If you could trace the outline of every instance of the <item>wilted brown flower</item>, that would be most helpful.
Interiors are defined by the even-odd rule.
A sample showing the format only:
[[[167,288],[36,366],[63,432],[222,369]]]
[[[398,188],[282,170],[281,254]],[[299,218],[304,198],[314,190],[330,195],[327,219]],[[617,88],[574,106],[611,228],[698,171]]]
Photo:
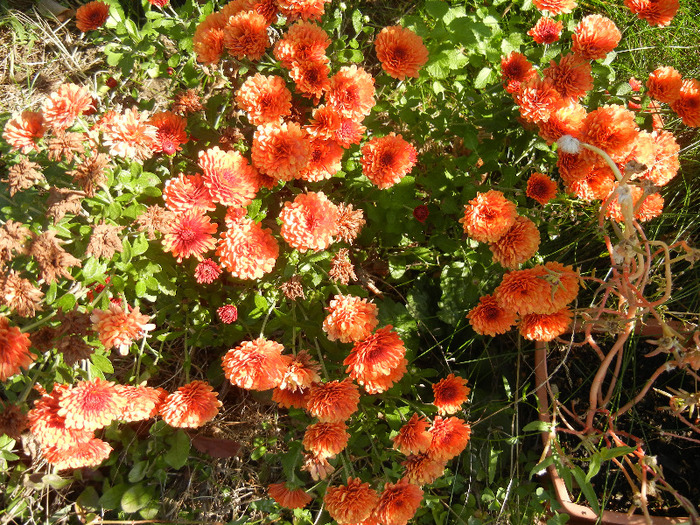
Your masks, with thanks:
[[[280,288],[283,293],[288,299],[293,301],[299,298],[305,299],[304,289],[300,278],[298,275],[294,275],[287,281],[281,284]]]
[[[27,279],[22,278],[17,272],[11,270],[8,274],[0,278],[0,304],[4,304],[18,315],[22,317],[34,317],[37,310],[41,309],[39,304],[44,294]]]
[[[158,205],[152,205],[147,208],[145,212],[140,215],[136,220],[139,225],[139,231],[146,231],[149,240],[155,239],[155,232],[159,231],[163,234],[170,233],[172,224],[176,215],[165,208]]]
[[[32,232],[21,223],[9,219],[0,229],[0,267],[4,261],[10,261],[15,254],[23,254],[27,253],[25,246],[27,238],[32,237]]]
[[[337,237],[342,240],[350,244],[356,239],[360,231],[365,224],[364,213],[362,209],[354,210],[352,204],[341,203],[337,206],[339,211],[337,223],[338,228]]]
[[[74,181],[82,187],[88,197],[93,197],[95,194],[96,187],[105,182],[106,178],[104,171],[109,162],[109,157],[101,152],[95,156],[85,158],[71,171],[67,173],[72,176]]]
[[[354,267],[349,257],[349,250],[345,248],[341,248],[338,252],[331,260],[330,265],[329,276],[332,280],[340,283],[346,286],[351,281],[356,281],[357,277],[354,270]]]
[[[80,360],[89,358],[94,351],[94,348],[85,342],[83,338],[77,335],[69,335],[58,340],[56,347],[57,351],[63,354],[63,360],[68,366],[72,366]]]
[[[45,180],[43,174],[38,168],[40,168],[39,164],[30,161],[25,157],[21,157],[20,162],[10,167],[8,173],[8,178],[1,180],[9,185],[10,192],[10,196],[14,196],[17,192],[31,188],[36,184]]]
[[[5,404],[0,402],[3,407],[0,413],[0,435],[5,434],[11,438],[19,441],[21,433],[29,427],[29,422],[26,415],[21,410],[18,406],[9,402]]]
[[[114,225],[103,223],[93,226],[93,232],[86,250],[87,255],[99,258],[111,259],[115,252],[121,253],[123,250],[122,242],[118,234],[121,230],[120,226]]]
[[[47,201],[47,206],[46,215],[53,219],[54,223],[58,222],[67,214],[76,215],[80,213],[81,207],[81,200],[86,196],[86,192],[65,188],[51,187],[49,193],[49,197]]]
[[[83,133],[57,131],[54,136],[47,140],[48,158],[53,161],[59,162],[65,158],[66,163],[72,162],[74,155],[81,152],[84,148],[83,143]]]
[[[81,262],[61,247],[56,238],[56,232],[52,230],[47,230],[41,234],[34,240],[29,249],[29,253],[36,259],[40,269],[40,278],[45,280],[48,284],[54,282],[57,278],[64,277],[68,279],[73,279],[67,269],[76,266],[81,268]]]
[[[59,336],[70,334],[78,335],[82,336],[87,335],[92,326],[92,322],[90,318],[90,313],[80,311],[76,309],[64,313],[60,308],[54,319],[59,323]]]
[[[175,102],[172,108],[173,113],[185,116],[189,114],[198,112],[203,110],[203,108],[200,97],[194,89],[190,89],[178,93],[175,97]]]

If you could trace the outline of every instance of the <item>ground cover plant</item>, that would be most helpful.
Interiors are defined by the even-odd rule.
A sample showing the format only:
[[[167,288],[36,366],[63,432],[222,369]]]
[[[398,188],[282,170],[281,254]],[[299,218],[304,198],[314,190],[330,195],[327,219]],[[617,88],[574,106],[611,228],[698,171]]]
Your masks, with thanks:
[[[275,0],[109,2],[86,2],[56,19],[3,6],[2,37],[10,50],[3,63],[2,147],[0,257],[0,444],[1,522],[331,523],[352,524],[566,522],[569,517],[539,474],[554,467],[573,498],[593,509],[682,516],[697,522],[698,488],[686,483],[698,448],[698,355],[697,188],[700,70],[688,54],[698,6],[670,1],[577,6],[573,0],[518,4],[433,1],[389,4]],[[44,79],[33,68],[48,55],[69,65]],[[663,55],[642,52],[646,41]]]

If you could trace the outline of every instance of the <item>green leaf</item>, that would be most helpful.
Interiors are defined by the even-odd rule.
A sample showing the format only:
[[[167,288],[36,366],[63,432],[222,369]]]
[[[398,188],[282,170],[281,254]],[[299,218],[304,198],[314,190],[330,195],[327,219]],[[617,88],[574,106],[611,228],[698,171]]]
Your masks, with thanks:
[[[491,76],[492,70],[488,67],[484,67],[478,74],[474,82],[474,87],[477,89],[483,89],[489,82]]]
[[[144,233],[141,233],[133,242],[131,248],[132,252],[132,256],[137,256],[142,254],[146,252],[149,247],[149,243]]]
[[[531,479],[537,474],[541,472],[554,463],[554,457],[550,456],[546,458],[546,459],[534,466],[530,472],[529,477]]]
[[[176,469],[182,468],[186,463],[189,456],[190,446],[190,439],[184,431],[178,430],[171,439],[170,448],[164,456],[165,462]]]
[[[114,369],[112,364],[110,360],[105,356],[97,353],[93,353],[90,357],[91,361],[95,367],[104,373],[114,373]]]
[[[148,487],[142,484],[136,484],[127,489],[123,494],[121,498],[120,504],[123,511],[129,513],[133,513],[143,508],[151,502],[153,498],[152,490]]]
[[[61,309],[65,312],[72,310],[76,303],[76,299],[74,295],[69,293],[66,293],[58,299],[54,305],[55,309]]]
[[[127,485],[122,483],[114,486],[110,488],[100,497],[99,502],[101,507],[108,510],[116,509],[118,507],[121,500],[122,496],[128,487]]]
[[[533,421],[527,424],[523,429],[524,432],[531,432],[535,431],[540,432],[551,431],[551,423],[547,423],[542,421],[536,420],[538,421]]]
[[[45,295],[45,301],[47,305],[50,305],[55,301],[57,293],[57,281],[53,281],[50,285]]]
[[[586,478],[586,475],[580,467],[576,466],[570,471],[578,484],[592,510],[597,514],[600,514],[600,509],[595,491],[590,483]]]
[[[255,295],[254,298],[254,303],[256,307],[257,308],[261,310],[265,311],[268,309],[269,305],[267,301],[263,296],[259,295]]]
[[[148,467],[148,461],[139,461],[134,464],[128,475],[128,480],[132,483],[136,483],[140,481],[145,477]]]
[[[132,258],[132,250],[131,245],[127,238],[123,238],[123,250],[121,254],[121,259],[122,263],[126,264],[130,262]]]

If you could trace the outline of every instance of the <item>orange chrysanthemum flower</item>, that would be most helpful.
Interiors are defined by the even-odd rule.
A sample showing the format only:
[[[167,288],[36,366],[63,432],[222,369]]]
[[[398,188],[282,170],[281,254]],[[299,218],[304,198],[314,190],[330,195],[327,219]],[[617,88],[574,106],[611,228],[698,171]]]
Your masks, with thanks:
[[[224,34],[223,42],[224,46],[229,53],[240,60],[246,58],[253,61],[260,59],[265,52],[270,43],[267,31],[268,24],[265,17],[254,11],[245,11],[229,18],[223,30]]]
[[[251,151],[253,163],[261,172],[278,180],[290,181],[307,165],[310,155],[310,147],[307,133],[295,122],[277,124],[269,123],[258,127],[254,135]]]
[[[515,204],[504,197],[502,192],[495,190],[490,190],[485,193],[480,193],[465,206],[464,217],[458,221],[463,224],[464,231],[471,238],[479,242],[495,242],[509,230],[513,225],[517,216],[517,212]]]
[[[279,247],[269,228],[263,228],[259,223],[247,218],[243,218],[229,226],[228,230],[222,233],[215,253],[220,259],[221,266],[228,271],[235,277],[242,279],[259,279],[274,268],[279,252]]]
[[[571,53],[562,57],[557,65],[556,61],[551,61],[550,66],[543,71],[544,77],[552,80],[554,87],[562,97],[566,98],[570,101],[576,101],[587,94],[593,87],[593,80],[590,62],[577,55]]]
[[[151,330],[155,329],[155,324],[148,324],[149,316],[140,313],[140,307],[132,308],[127,314],[119,304],[110,303],[108,311],[93,310],[90,319],[93,324],[93,330],[97,332],[99,339],[106,349],[116,347],[121,355],[126,355],[134,340],[144,336]]]
[[[581,140],[605,151],[616,162],[621,162],[628,156],[634,146],[638,131],[635,119],[634,113],[619,105],[605,105],[588,114],[581,129]],[[606,161],[596,153],[586,149],[581,154],[595,164],[604,165]]]
[[[198,284],[211,284],[219,277],[222,271],[218,264],[211,259],[205,259],[199,263],[195,269],[195,274],[194,272],[195,279]]]
[[[74,469],[86,467],[95,467],[101,464],[110,454],[113,449],[109,443],[96,438],[92,438],[87,441],[82,443],[72,445],[66,448],[54,447],[42,448],[42,452],[47,462],[53,465],[57,470]]]
[[[583,122],[587,115],[586,109],[581,105],[577,103],[564,103],[556,107],[550,114],[546,122],[542,121],[538,122],[539,134],[550,146],[564,135],[570,135],[578,139]]]
[[[322,422],[343,422],[350,418],[351,415],[357,411],[360,395],[358,387],[349,379],[347,378],[342,381],[334,381],[323,383],[315,383],[311,387],[308,399],[307,409],[312,416],[317,418]]]
[[[324,92],[328,90],[330,83],[329,76],[330,72],[330,68],[326,62],[320,61],[295,61],[292,65],[290,71],[290,76],[295,83],[295,91],[305,97],[314,100],[317,104]]]
[[[54,384],[52,391],[48,393],[39,388],[42,397],[35,401],[33,409],[27,413],[31,433],[39,440],[43,448],[55,447],[65,449],[79,443],[85,443],[93,437],[93,431],[70,428],[66,427],[64,418],[58,414],[60,409],[59,400],[63,393],[70,390],[70,385]]]
[[[103,143],[110,148],[109,154],[128,159],[142,161],[151,157],[157,140],[157,128],[149,123],[145,113],[140,113],[135,107],[127,110],[123,115],[117,114],[103,123]]]
[[[613,21],[606,17],[598,14],[589,15],[582,19],[576,27],[572,39],[572,52],[587,60],[603,59],[617,46],[621,38],[621,34]]]
[[[247,78],[236,93],[236,100],[239,107],[247,113],[250,122],[256,126],[270,122],[279,123],[281,118],[291,114],[291,93],[287,88],[283,78],[276,75],[265,76],[258,73]]]
[[[700,127],[700,80],[689,78],[683,80],[680,90],[678,99],[670,105],[673,110],[682,120],[685,125],[692,127]]]
[[[346,525],[357,524],[367,519],[371,514],[379,499],[378,494],[370,487],[369,483],[363,483],[360,478],[354,478],[348,477],[346,485],[334,486],[328,487],[324,499],[326,509],[331,517],[340,525]]]
[[[164,399],[159,408],[159,412],[165,422],[171,426],[181,428],[198,428],[214,418],[218,413],[219,407],[223,404],[217,399],[218,395],[207,382],[195,380],[179,388]]]
[[[297,22],[289,28],[285,35],[275,44],[273,53],[276,59],[280,61],[284,68],[291,68],[294,62],[328,62],[325,52],[331,42],[326,31],[316,24],[307,22]]]
[[[638,18],[646,20],[650,25],[658,27],[667,27],[676,14],[679,8],[679,0],[625,0],[625,4]]]
[[[181,145],[189,141],[185,128],[187,121],[183,118],[169,111],[164,111],[153,114],[148,122],[156,128],[156,139],[152,149],[156,152],[162,152],[169,155],[182,150]]]
[[[341,121],[340,126],[336,131],[334,139],[344,148],[348,148],[354,144],[360,144],[363,137],[366,131],[366,127],[361,124],[361,122],[351,119],[346,118]]]
[[[526,195],[544,206],[547,203],[556,196],[557,186],[556,182],[542,173],[536,172],[529,177],[527,184]]]
[[[401,464],[406,468],[405,477],[406,480],[417,485],[423,485],[432,483],[443,474],[447,462],[443,460],[436,460],[432,458],[427,454],[409,455]]]
[[[310,143],[310,155],[308,164],[298,173],[296,177],[303,180],[314,182],[330,178],[341,170],[341,163],[344,151],[338,143],[332,140],[318,139],[313,139]]]
[[[599,200],[604,200],[609,195],[613,188],[615,183],[615,175],[607,165],[599,167],[588,167],[587,171],[578,171],[574,177],[564,173],[560,173],[565,182],[567,191],[586,201]]]
[[[250,341],[244,341],[236,347],[228,351],[222,359],[222,366],[225,376],[232,384],[248,390],[267,390],[279,386],[291,361],[291,357],[281,355],[284,348],[280,343],[261,338]]]
[[[469,425],[461,419],[456,417],[451,417],[444,419],[440,416],[436,416],[432,426],[429,430],[432,436],[431,444],[426,453],[431,458],[437,460],[449,460],[458,455],[464,450],[470,439],[471,429]]]
[[[563,23],[544,16],[537,21],[537,23],[526,33],[533,38],[536,43],[541,44],[551,44],[558,41],[560,38],[561,32],[563,28]]]
[[[422,488],[403,479],[394,484],[390,483],[386,483],[375,508],[373,515],[378,521],[384,525],[406,525],[409,520],[414,516],[421,503],[423,495]]]
[[[453,414],[457,412],[461,409],[461,405],[467,401],[470,392],[470,388],[466,386],[468,380],[450,373],[448,376],[432,386],[434,397],[433,404],[437,407],[439,415]]]
[[[648,221],[660,215],[663,209],[664,200],[662,196],[658,193],[647,195],[641,187],[637,186],[630,186],[631,195],[630,200],[630,209],[637,209],[633,217],[641,222]],[[619,195],[616,195],[611,202],[606,210],[606,217],[621,223],[625,220],[623,209],[619,202]]]
[[[317,363],[306,350],[301,350],[291,360],[285,371],[281,382],[279,388],[283,390],[295,391],[310,388],[313,383],[320,381],[319,371],[320,367]]]
[[[366,299],[350,295],[344,295],[340,294],[333,297],[326,309],[329,313],[323,322],[323,329],[331,341],[339,340],[344,343],[357,342],[369,337],[378,323],[378,307]]]
[[[202,180],[213,202],[226,206],[245,207],[253,201],[260,186],[259,175],[256,169],[237,151],[224,151],[215,146],[199,153],[199,165],[203,172]]]
[[[538,250],[540,243],[540,236],[539,231],[534,223],[528,218],[519,216],[511,228],[496,242],[490,243],[489,247],[493,255],[493,261],[500,264],[505,268],[514,269],[532,257]]]
[[[77,84],[61,84],[57,91],[48,96],[44,101],[42,107],[43,116],[45,121],[56,129],[61,130],[70,127],[78,116],[94,108],[94,104],[93,99],[86,87],[75,85]]]
[[[580,285],[580,276],[571,266],[565,265],[555,261],[551,261],[544,264],[544,269],[547,273],[546,280],[553,286],[550,295],[551,308],[547,311],[543,310],[534,313],[552,313],[561,309],[576,299]]]
[[[345,422],[320,422],[308,426],[305,433],[302,443],[305,449],[313,453],[317,458],[322,459],[332,458],[346,447],[349,437]]]
[[[407,361],[404,357],[406,350],[402,341],[391,325],[387,325],[360,342],[356,343],[343,364],[347,366],[347,373],[361,385],[371,394],[383,392],[389,388],[405,373]]]
[[[206,64],[214,64],[219,61],[224,50],[224,31],[228,18],[220,12],[214,12],[206,17],[196,28],[193,37],[193,49],[196,55],[197,61]]]
[[[70,389],[63,391],[58,401],[59,406],[58,415],[64,418],[65,427],[91,431],[103,428],[119,417],[126,403],[126,399],[121,396],[119,390],[114,383],[97,378],[91,381],[82,381]]]
[[[678,156],[680,148],[673,134],[667,131],[662,130],[651,133],[654,147],[654,160],[649,170],[642,175],[640,178],[648,180],[657,186],[664,186],[674,178],[678,172],[679,168],[679,160]]]
[[[514,99],[519,108],[520,115],[522,119],[529,123],[533,123],[546,122],[550,116],[563,102],[562,97],[556,89],[552,80],[547,78],[541,80],[538,75],[521,84],[519,89],[514,95]]]
[[[104,25],[109,15],[109,5],[100,1],[91,1],[77,9],[75,15],[77,29],[83,32],[98,29]]]
[[[292,408],[307,409],[309,389],[300,389],[292,391],[293,390],[282,389],[279,387],[274,387],[271,400],[277,403],[282,407],[287,408]]]
[[[203,213],[208,211],[212,211],[216,208],[212,201],[211,197],[202,179],[201,175],[188,175],[180,174],[179,176],[165,181],[163,192],[163,196],[166,208],[177,213],[183,213],[189,211],[198,211]]]
[[[551,314],[527,314],[520,320],[519,327],[519,332],[525,339],[537,341],[550,341],[562,334],[566,332],[571,322],[572,317],[572,313],[568,307],[564,308]]]
[[[363,174],[375,185],[381,189],[386,189],[397,183],[407,174],[411,171],[417,160],[417,153],[414,147],[399,135],[392,132],[387,136],[373,138],[363,146],[361,151],[362,155],[361,161]]]
[[[330,0],[276,0],[276,3],[282,15],[286,17],[288,21],[295,21],[300,19],[304,21],[313,20],[320,21],[325,11],[325,4]]]
[[[552,309],[551,302],[552,287],[546,279],[547,272],[543,266],[538,266],[534,268],[512,271],[504,275],[501,284],[494,290],[494,296],[498,302],[504,309],[524,315],[531,313],[549,313]]]
[[[312,117],[309,124],[305,128],[308,134],[315,139],[320,139],[335,140],[337,132],[341,125],[343,118],[337,110],[330,106],[325,105],[317,107],[313,110]]]
[[[559,174],[567,185],[567,186],[573,181],[585,178],[592,167],[592,162],[585,158],[583,155],[566,153],[560,148],[557,152],[558,157],[557,162],[557,166],[559,170]]]
[[[130,422],[142,421],[157,416],[160,405],[168,394],[165,390],[161,388],[155,389],[150,387],[144,386],[116,385],[120,398],[124,398],[126,402],[117,418],[121,421]]]
[[[501,70],[505,83],[505,88],[508,93],[516,93],[519,89],[521,84],[537,76],[537,72],[532,65],[523,54],[513,51],[509,55],[501,58]]]
[[[680,95],[680,91],[683,81],[681,74],[674,68],[670,66],[662,66],[651,72],[646,83],[647,91],[649,96],[661,102],[670,104],[677,100]]]
[[[535,7],[541,11],[545,11],[554,16],[563,13],[571,13],[572,11],[577,5],[576,0],[534,0]]]
[[[410,30],[397,25],[383,28],[376,38],[374,43],[377,57],[381,64],[383,70],[392,77],[403,81],[406,76],[418,78],[420,69],[428,61],[428,51],[423,43],[423,39]]]
[[[268,487],[268,494],[282,507],[292,509],[303,508],[311,502],[314,499],[301,488],[293,489],[288,489],[285,482],[280,483],[270,484]]]
[[[303,252],[309,250],[318,251],[326,249],[333,241],[333,236],[337,234],[338,208],[321,192],[310,192],[296,196],[293,202],[286,201],[279,216],[282,223],[280,234],[291,247]]]
[[[20,151],[25,154],[39,148],[34,140],[43,137],[45,130],[43,114],[40,112],[24,111],[20,114],[13,117],[5,126],[2,137],[12,148]]]
[[[22,333],[18,327],[14,326],[10,327],[8,319],[4,316],[0,318],[0,381],[4,381],[19,372],[21,368],[28,368],[31,363],[36,359],[36,356],[29,351],[31,343],[28,335]]]
[[[396,436],[392,439],[394,448],[406,455],[415,454],[422,454],[428,449],[432,441],[432,436],[428,430],[429,422],[424,418],[414,413],[410,419],[403,425]]]
[[[213,235],[217,229],[217,225],[210,223],[210,218],[199,209],[176,214],[170,231],[163,236],[162,243],[165,250],[171,252],[179,264],[184,259],[193,256],[201,262],[205,253],[211,250],[217,245]]]
[[[354,65],[342,67],[331,79],[329,89],[326,95],[327,104],[336,109],[343,117],[360,120],[369,114],[375,103],[374,94],[375,96],[374,80],[372,76],[362,68]]]
[[[516,322],[516,316],[515,312],[502,307],[498,301],[491,295],[485,295],[480,298],[480,304],[471,310],[466,316],[472,327],[478,334],[483,335],[495,336],[507,332]]]

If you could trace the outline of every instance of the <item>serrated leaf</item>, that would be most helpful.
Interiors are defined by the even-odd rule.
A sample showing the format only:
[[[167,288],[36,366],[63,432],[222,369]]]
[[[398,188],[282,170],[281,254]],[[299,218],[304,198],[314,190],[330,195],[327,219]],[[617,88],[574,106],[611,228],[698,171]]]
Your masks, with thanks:
[[[74,295],[69,293],[66,293],[58,299],[54,305],[55,309],[61,309],[65,312],[72,310],[76,303],[76,299]]]
[[[182,468],[186,463],[189,456],[190,448],[190,439],[184,431],[178,430],[172,437],[170,441],[170,447],[168,451],[164,456],[165,462],[176,469]]]
[[[110,360],[106,356],[94,353],[90,356],[90,360],[96,368],[105,373],[109,373],[110,374],[114,372],[113,366]]]
[[[122,495],[120,502],[121,507],[124,512],[133,513],[138,511],[143,508],[151,502],[153,498],[151,490],[143,484],[137,484],[128,488]]]
[[[491,75],[492,71],[489,67],[485,67],[480,70],[474,82],[474,87],[477,89],[483,89],[489,82]]]
[[[266,311],[268,308],[268,303],[266,299],[262,296],[258,294],[257,293],[254,297],[254,303],[256,307],[258,309]]]

